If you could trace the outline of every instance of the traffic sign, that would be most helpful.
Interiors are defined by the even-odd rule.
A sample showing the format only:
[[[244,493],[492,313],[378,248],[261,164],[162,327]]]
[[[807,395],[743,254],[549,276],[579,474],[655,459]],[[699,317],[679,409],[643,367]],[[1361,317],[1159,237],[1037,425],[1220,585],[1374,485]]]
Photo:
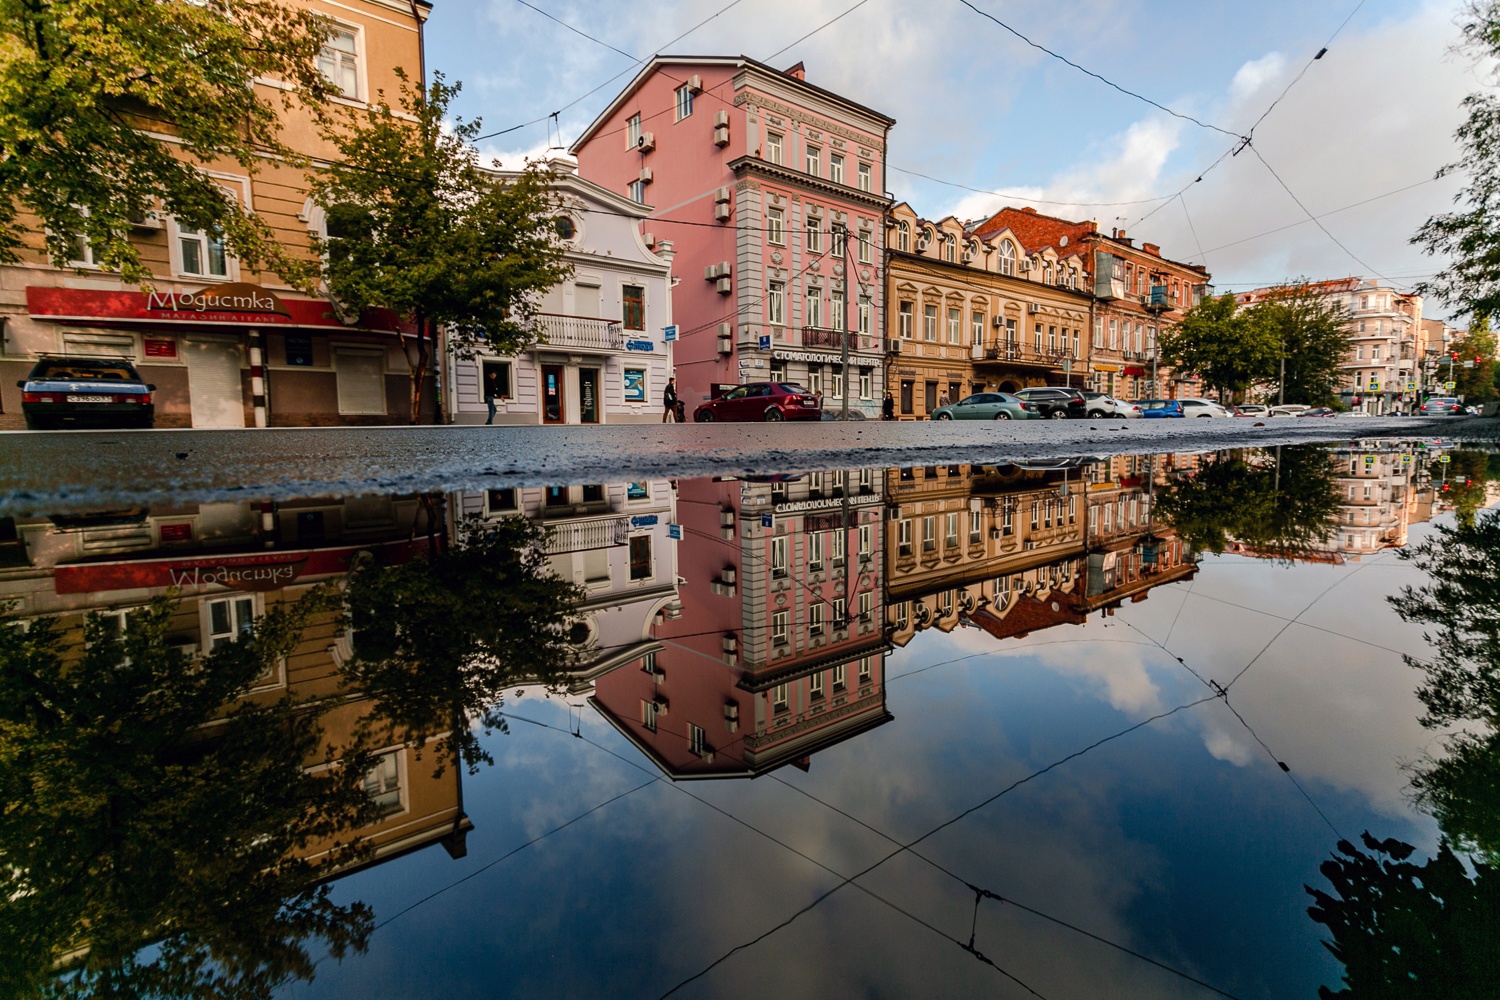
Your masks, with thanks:
[[[1454,391],[1456,388],[1456,381],[1444,381],[1444,387],[1445,391]]]
[[[1408,381],[1406,384],[1406,392],[1413,392],[1417,391],[1418,387],[1417,383],[1414,381]]]
[[[760,515],[760,523],[762,528],[772,528],[774,525],[774,514],[767,512]]]
[[[1451,460],[1450,455],[1444,454],[1439,456],[1438,461],[1441,464],[1449,464]]]
[[[1464,361],[1461,365],[1466,369],[1471,369],[1475,367],[1475,362],[1471,361]]]
[[[1368,385],[1368,391],[1373,392],[1379,391],[1380,387],[1380,383],[1378,379],[1370,379]]]
[[[758,339],[758,345],[760,350],[771,350],[771,335],[760,335]]]
[[[682,526],[679,524],[668,524],[668,539],[681,540],[683,536],[682,533]]]
[[[673,342],[678,339],[679,327],[674,324],[663,327],[663,340],[666,342]]]

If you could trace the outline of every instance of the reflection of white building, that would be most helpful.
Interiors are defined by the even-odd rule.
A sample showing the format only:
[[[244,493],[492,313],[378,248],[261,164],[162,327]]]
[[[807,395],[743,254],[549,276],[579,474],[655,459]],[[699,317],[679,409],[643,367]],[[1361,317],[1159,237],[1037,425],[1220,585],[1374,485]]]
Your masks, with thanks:
[[[572,424],[652,422],[661,420],[663,389],[672,369],[672,344],[664,341],[663,328],[672,323],[671,274],[673,252],[667,240],[654,242],[640,231],[648,208],[577,176],[572,161],[553,160],[554,188],[562,203],[556,226],[570,246],[566,256],[573,275],[544,294],[537,319],[538,342],[514,357],[482,352],[470,360],[447,356],[445,384],[448,410],[454,423],[484,423],[489,415],[482,382],[492,372],[499,398],[495,424]],[[499,180],[515,175],[497,171]]]
[[[465,493],[456,498],[455,514],[488,517],[524,516],[547,529],[546,553],[553,572],[587,592],[579,610],[587,631],[585,662],[572,678],[569,689],[575,693],[589,690],[597,677],[661,648],[651,636],[652,627],[664,616],[679,614],[677,583],[677,544],[668,531],[675,520],[676,498],[672,484],[664,479],[643,482],[492,490],[481,493]]]

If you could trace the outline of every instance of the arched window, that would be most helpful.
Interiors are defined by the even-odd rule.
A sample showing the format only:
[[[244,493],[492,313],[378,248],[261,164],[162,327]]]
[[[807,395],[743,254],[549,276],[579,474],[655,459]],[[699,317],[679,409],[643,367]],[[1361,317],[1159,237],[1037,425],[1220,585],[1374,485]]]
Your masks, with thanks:
[[[910,233],[908,224],[903,221],[897,222],[897,249],[904,252],[909,251],[910,247],[909,239]]]
[[[1043,282],[1050,285],[1053,284],[1053,267],[1051,261],[1043,259],[1042,270]]]
[[[944,235],[943,242],[943,259],[947,262],[956,262],[956,241],[954,236],[950,233]]]
[[[1002,241],[1000,245],[1000,273],[1006,275],[1014,275],[1016,271],[1016,248],[1014,243],[1008,239]]]

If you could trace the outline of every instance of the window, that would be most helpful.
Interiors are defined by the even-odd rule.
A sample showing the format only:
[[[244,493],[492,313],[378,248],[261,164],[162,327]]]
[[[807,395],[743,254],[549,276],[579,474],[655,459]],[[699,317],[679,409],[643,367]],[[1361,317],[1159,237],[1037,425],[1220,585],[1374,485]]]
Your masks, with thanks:
[[[786,610],[772,613],[771,633],[773,645],[782,646],[788,644],[788,636],[789,614]]]
[[[814,395],[821,394],[823,388],[822,375],[822,366],[817,364],[809,364],[808,369],[807,387]]]
[[[912,554],[912,523],[910,519],[901,519],[898,523],[898,555],[906,556]]]
[[[943,236],[943,260],[951,263],[956,261],[956,241],[954,236],[950,233]]]
[[[931,552],[936,550],[936,515],[930,515],[923,518],[923,548],[924,552]]]
[[[808,253],[820,254],[822,250],[822,239],[821,220],[817,218],[808,218],[805,225],[805,248]]]
[[[787,576],[787,540],[785,536],[776,536],[771,539],[770,552],[770,565],[773,577],[778,578]]]
[[[767,237],[769,243],[777,245],[785,245],[785,232],[784,228],[785,218],[784,210],[777,208],[770,208],[767,213]]]
[[[999,259],[1000,273],[1004,275],[1014,275],[1016,271],[1016,248],[1014,243],[1009,240],[1003,240],[1000,245],[1000,255]]]
[[[811,674],[809,679],[810,697],[815,700],[823,699],[825,695],[825,686],[824,673],[821,671]]]
[[[1002,511],[1002,531],[1004,535],[1009,535],[1013,534],[1014,528],[1014,501],[1011,499],[1007,499],[1004,504]]]
[[[945,518],[945,531],[944,544],[946,548],[956,548],[959,543],[959,518],[957,512],[949,512]]]
[[[902,221],[897,223],[897,249],[904,252],[909,250],[910,238],[910,229],[906,222]]]
[[[937,338],[937,306],[931,304],[924,306],[924,340],[931,342],[935,342]]]
[[[706,754],[708,750],[705,731],[700,727],[692,723],[688,723],[687,727],[689,750],[695,754],[702,755]]]
[[[1075,328],[1072,334],[1072,356],[1076,359],[1080,357],[1080,331]]]
[[[842,399],[844,394],[843,374],[842,369],[838,367],[834,367],[830,373],[829,384],[829,395],[834,399]]]
[[[859,263],[868,264],[873,262],[873,241],[872,234],[867,230],[860,230],[857,239],[857,258]]]
[[[971,313],[971,342],[975,345],[982,345],[984,340],[986,317],[984,312],[976,310]]]
[[[486,490],[486,514],[491,515],[508,512],[514,512],[518,510],[516,492],[514,488]]]
[[[872,172],[871,165],[867,163],[859,163],[857,170],[857,186],[859,190],[867,192],[872,191]]]
[[[766,135],[765,158],[768,162],[779,165],[783,164],[783,135],[771,132]]]
[[[817,146],[807,145],[805,155],[805,170],[809,175],[821,177],[821,149]]]
[[[352,100],[360,100],[358,64],[357,36],[354,30],[334,26],[317,59],[317,68],[340,92],[343,96]]]
[[[659,705],[655,700],[646,700],[642,699],[641,706],[642,726],[652,732],[657,732]]]
[[[380,754],[373,768],[365,774],[364,783],[365,792],[383,815],[389,815],[403,810],[399,774],[399,750]]]
[[[788,710],[788,685],[785,683],[780,683],[774,686],[772,694],[772,700],[773,712],[778,713],[784,712]]]
[[[824,555],[823,532],[813,532],[806,535],[808,558],[808,568],[812,571],[822,570]]]
[[[833,688],[836,692],[846,689],[846,664],[841,663],[834,666],[833,671]]]
[[[846,243],[847,227],[844,225],[835,225],[832,230],[831,249],[832,254],[842,260],[846,255]]]
[[[860,525],[858,531],[858,554],[862,557],[866,557],[870,555],[872,551],[872,540],[873,534],[871,525]]]
[[[1044,325],[1039,322],[1034,324],[1034,346],[1037,353],[1041,353],[1043,349],[1043,333]]]
[[[651,579],[653,573],[652,564],[651,535],[638,535],[629,537],[629,572],[631,581]]]
[[[622,324],[626,330],[645,331],[645,323],[644,304],[645,290],[643,286],[625,285],[621,287],[622,301]]]
[[[948,344],[960,344],[961,332],[961,310],[955,306],[947,309],[947,332]]]
[[[873,613],[873,592],[867,590],[859,595],[859,621],[867,624],[872,621]]]
[[[857,308],[857,333],[864,335],[870,335],[872,326],[872,302],[868,296],[861,296],[858,301]],[[862,398],[869,398],[865,394]]]
[[[981,541],[982,529],[982,512],[976,509],[970,511],[969,526],[969,543],[976,544]]]
[[[638,204],[645,204],[645,185],[643,181],[638,180],[631,182],[628,186],[628,191],[630,200]]]
[[[767,319],[770,324],[785,325],[785,282],[773,281],[769,283],[767,299]]]
[[[909,301],[900,301],[898,308],[898,327],[900,339],[911,339],[913,332],[913,319],[914,303]]]
[[[809,636],[821,636],[824,632],[824,603],[820,599],[809,604],[808,609],[809,615]]]
[[[833,287],[830,291],[830,327],[842,329],[846,313],[843,289]]]
[[[814,287],[810,287],[806,290],[804,306],[804,325],[811,327],[823,327],[821,306],[822,300],[821,289]]]
[[[836,154],[830,154],[830,180],[841,185],[845,183],[844,167],[845,161],[843,156]]]
[[[228,261],[224,245],[217,235],[198,230],[179,228],[177,238],[180,257],[180,272],[185,275],[220,277],[229,277]]]
[[[642,116],[638,112],[627,120],[625,135],[627,149],[637,149],[642,133]]]
[[[693,110],[693,93],[689,85],[685,84],[676,90],[676,120],[680,121],[691,115]]]
[[[223,644],[237,641],[251,634],[255,618],[255,598],[247,596],[208,600],[208,635],[207,650],[211,652]]]

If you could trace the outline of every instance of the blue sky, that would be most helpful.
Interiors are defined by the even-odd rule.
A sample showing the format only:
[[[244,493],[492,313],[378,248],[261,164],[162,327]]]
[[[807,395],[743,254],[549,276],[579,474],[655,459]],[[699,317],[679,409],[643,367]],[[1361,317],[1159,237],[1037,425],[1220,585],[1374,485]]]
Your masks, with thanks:
[[[1293,276],[1383,275],[1404,287],[1436,269],[1407,239],[1423,220],[1449,206],[1457,182],[1432,180],[1435,170],[1455,157],[1453,133],[1463,95],[1493,82],[1488,69],[1455,52],[1457,4],[1393,0],[1232,3],[1069,0],[1047,4],[973,1],[1036,42],[1172,109],[1241,135],[1334,33],[1329,49],[1255,132],[1255,148],[1301,202],[1327,226],[1353,257],[1320,231],[1250,151],[1230,158],[1142,222],[1157,197],[1176,193],[1233,144],[1226,136],[1167,115],[1035,50],[956,0],[868,0],[846,16],[770,60],[777,65],[806,62],[808,79],[895,116],[890,163],[948,181],[1003,194],[980,194],[891,171],[889,189],[928,216],[978,217],[1003,204],[1031,203],[1159,243],[1170,257],[1207,262],[1221,289],[1241,288]],[[633,65],[625,55],[583,37],[514,0],[438,1],[428,28],[428,64],[466,85],[457,110],[497,130],[545,116]],[[666,51],[746,54],[764,59],[853,6],[856,0],[742,0]],[[630,4],[598,0],[534,0],[534,6],[629,54],[646,57],[731,0],[665,0]],[[559,114],[550,143],[569,143],[631,76],[630,72]],[[484,150],[512,165],[550,145],[545,122],[488,141]],[[1427,315],[1447,314],[1434,302]]]

